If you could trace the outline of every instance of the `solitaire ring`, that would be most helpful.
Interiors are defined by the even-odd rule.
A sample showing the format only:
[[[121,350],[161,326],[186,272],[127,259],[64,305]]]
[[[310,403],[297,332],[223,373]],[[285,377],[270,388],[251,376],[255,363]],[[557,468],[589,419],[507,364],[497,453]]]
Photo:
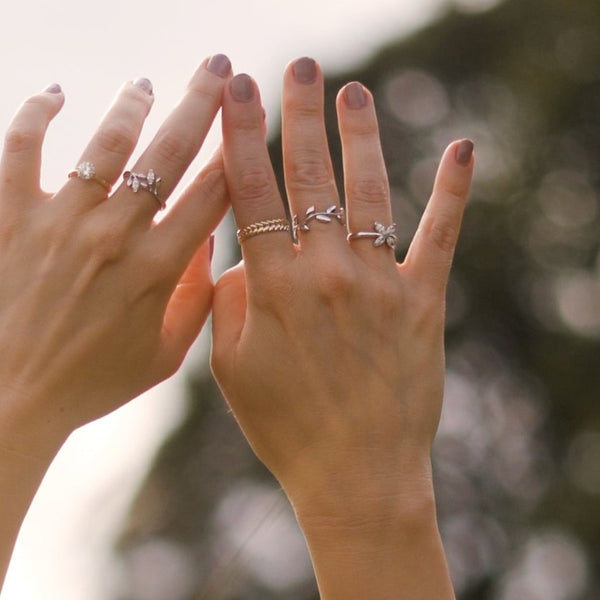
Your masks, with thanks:
[[[398,242],[396,234],[396,224],[394,223],[387,227],[378,222],[374,222],[373,229],[375,230],[371,232],[368,231],[352,232],[347,235],[347,240],[350,241],[358,239],[373,239],[373,246],[378,247],[385,245],[394,250]]]
[[[165,201],[160,198],[158,194],[158,189],[162,179],[156,175],[153,169],[149,169],[146,174],[129,171],[124,172],[123,177],[128,187],[131,188],[134,193],[136,193],[141,189],[145,190],[151,193],[157,202],[161,210],[166,207]]]
[[[276,219],[272,219],[256,222],[237,230],[237,238],[240,245],[249,238],[260,234],[273,232],[286,231],[290,231],[290,225],[287,219],[283,218]]]
[[[113,186],[109,182],[97,175],[95,166],[92,162],[84,161],[68,173],[68,177],[72,178],[76,177],[80,179],[94,181],[100,184],[109,194]]]

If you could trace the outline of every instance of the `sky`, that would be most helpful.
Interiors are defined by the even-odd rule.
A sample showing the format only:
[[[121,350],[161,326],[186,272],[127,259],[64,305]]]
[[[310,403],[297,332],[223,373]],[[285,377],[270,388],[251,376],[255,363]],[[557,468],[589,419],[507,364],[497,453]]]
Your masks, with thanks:
[[[144,76],[154,83],[155,102],[138,147],[138,155],[181,95],[189,77],[204,57],[221,52],[229,55],[235,72],[247,72],[257,78],[270,125],[278,118],[282,70],[291,59],[308,55],[320,62],[326,74],[339,72],[364,62],[383,44],[423,24],[452,3],[470,11],[489,7],[493,0],[300,0],[233,0],[207,1],[105,0],[101,3],[70,0],[21,0],[3,4],[0,10],[2,29],[0,40],[4,89],[0,101],[0,128],[2,132],[21,101],[56,81],[66,94],[66,105],[52,124],[45,143],[42,182],[47,191],[60,187],[122,82]],[[74,433],[53,464],[31,508],[17,544],[1,600],[59,599],[64,600],[99,600],[108,597],[107,581],[118,580],[119,565],[110,554],[110,543],[119,530],[132,496],[143,478],[160,443],[183,415],[182,373],[117,412]],[[183,369],[206,368],[208,339],[204,333]],[[208,157],[218,142],[218,128],[214,128],[195,165]],[[225,265],[227,257],[219,254],[219,240],[217,236],[216,270]],[[181,185],[194,175],[192,169]]]

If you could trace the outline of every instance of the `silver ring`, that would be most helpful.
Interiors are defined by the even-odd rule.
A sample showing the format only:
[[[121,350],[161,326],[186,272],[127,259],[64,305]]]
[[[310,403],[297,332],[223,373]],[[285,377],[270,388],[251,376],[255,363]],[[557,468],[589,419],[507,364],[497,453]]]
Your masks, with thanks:
[[[313,219],[319,222],[325,223],[329,223],[336,219],[341,225],[345,225],[345,212],[343,207],[339,207],[336,205],[331,205],[324,211],[317,211],[314,205],[307,209],[301,222],[296,214],[293,218],[293,233],[295,238],[297,238],[297,231],[309,231],[310,227],[308,223]]]
[[[76,169],[72,170],[68,173],[68,177],[71,178],[76,177],[85,180],[95,181],[104,187],[109,194],[113,186],[109,182],[97,175],[95,166],[92,162],[84,161],[77,166]]]
[[[378,222],[374,222],[373,228],[374,232],[365,232],[361,231],[347,234],[347,240],[349,241],[357,239],[373,239],[373,246],[378,247],[385,245],[394,250],[398,242],[398,239],[396,235],[396,224],[394,223],[387,227]]]
[[[264,233],[286,231],[290,231],[290,225],[287,219],[281,218],[276,219],[272,219],[256,222],[237,230],[237,238],[240,245],[249,238]]]
[[[134,193],[136,193],[141,189],[145,190],[151,193],[159,205],[161,210],[166,207],[165,201],[160,198],[158,194],[158,189],[162,179],[156,176],[154,170],[150,168],[146,174],[140,173],[136,173],[129,171],[124,172],[123,177],[126,181],[126,185],[131,188]]]

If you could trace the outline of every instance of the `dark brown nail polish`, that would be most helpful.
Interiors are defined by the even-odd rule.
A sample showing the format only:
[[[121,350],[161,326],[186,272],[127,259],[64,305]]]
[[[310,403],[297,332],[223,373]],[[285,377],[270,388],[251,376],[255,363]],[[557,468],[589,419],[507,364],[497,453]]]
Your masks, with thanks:
[[[137,87],[149,95],[153,95],[153,88],[152,84],[149,79],[145,78],[138,78],[132,83]]]
[[[474,147],[474,143],[468,139],[460,141],[456,148],[456,155],[455,153],[456,160],[459,164],[465,166],[469,164],[470,162]]]
[[[363,87],[360,83],[356,82],[352,82],[345,87],[344,92],[344,97],[348,106],[354,109],[359,109],[364,107],[367,103],[367,96]]]
[[[211,57],[207,63],[206,68],[211,72],[221,77],[226,77],[230,73],[231,69],[231,63],[227,56],[223,54],[216,54]]]
[[[45,92],[50,93],[57,94],[63,92],[61,87],[58,83],[54,83],[50,85],[45,89]]]
[[[254,96],[254,86],[252,80],[248,74],[241,74],[235,76],[230,83],[230,88],[232,96],[237,102],[248,102],[252,100]]]
[[[293,73],[297,82],[303,84],[311,84],[315,82],[317,77],[317,71],[316,62],[310,58],[305,57],[297,60],[293,66]]]

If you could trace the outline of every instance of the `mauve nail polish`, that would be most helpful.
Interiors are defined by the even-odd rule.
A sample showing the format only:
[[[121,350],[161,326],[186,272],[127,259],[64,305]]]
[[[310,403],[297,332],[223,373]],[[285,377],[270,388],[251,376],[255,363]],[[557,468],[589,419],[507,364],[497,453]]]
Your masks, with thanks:
[[[239,102],[248,102],[252,100],[254,96],[254,87],[250,76],[246,74],[242,74],[234,76],[230,83],[230,88],[233,99]]]
[[[153,88],[152,84],[149,79],[145,78],[138,78],[132,83],[137,87],[142,90],[149,95],[153,95]]]
[[[470,162],[474,147],[474,143],[468,139],[460,141],[456,149],[456,161],[460,164],[465,166],[469,164]]]
[[[350,108],[358,109],[365,106],[367,102],[367,97],[363,87],[360,83],[356,82],[352,82],[345,87],[344,91],[344,95],[346,102]]]
[[[297,60],[293,66],[293,71],[296,81],[302,84],[310,84],[315,82],[317,75],[317,70],[315,60],[305,57]]]
[[[227,56],[223,54],[216,54],[211,57],[207,63],[206,68],[211,72],[221,77],[226,77],[230,73],[231,69],[231,63]]]

